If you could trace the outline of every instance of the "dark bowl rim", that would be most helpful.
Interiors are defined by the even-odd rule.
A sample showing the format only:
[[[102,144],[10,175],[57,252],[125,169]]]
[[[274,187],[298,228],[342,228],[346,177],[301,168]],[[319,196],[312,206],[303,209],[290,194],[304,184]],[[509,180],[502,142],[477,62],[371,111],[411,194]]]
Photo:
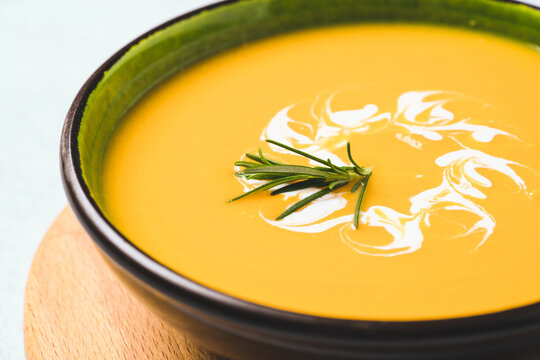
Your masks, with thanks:
[[[361,333],[378,336],[385,334],[415,336],[415,334],[431,335],[463,331],[470,333],[503,329],[508,326],[523,327],[540,326],[540,302],[507,310],[478,315],[428,320],[390,321],[346,319],[317,316],[277,309],[247,301],[210,288],[172,270],[146,254],[127,239],[107,220],[92,197],[83,179],[78,147],[78,135],[85,106],[89,96],[108,70],[132,47],[148,36],[177,22],[190,18],[202,12],[244,0],[223,0],[187,12],[169,20],[149,30],[124,46],[108,59],[91,75],[78,92],[67,114],[62,131],[60,145],[60,160],[62,181],[70,205],[81,224],[103,252],[118,266],[146,285],[175,300],[207,313],[239,323],[283,330],[305,334],[322,333],[357,335]],[[514,0],[494,0],[492,1],[524,5],[539,11],[540,7]]]

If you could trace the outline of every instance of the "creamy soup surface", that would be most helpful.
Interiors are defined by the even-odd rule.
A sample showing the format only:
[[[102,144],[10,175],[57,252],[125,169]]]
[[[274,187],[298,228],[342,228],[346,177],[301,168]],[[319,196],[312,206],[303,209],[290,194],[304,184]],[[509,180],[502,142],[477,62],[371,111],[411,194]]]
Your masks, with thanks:
[[[179,273],[209,287],[252,302],[284,310],[329,317],[383,320],[436,319],[481,314],[534,303],[540,300],[539,232],[540,190],[540,53],[534,47],[485,34],[447,28],[407,25],[358,25],[311,30],[268,39],[226,52],[175,76],[148,95],[127,115],[112,138],[105,159],[103,181],[106,214],[121,232],[144,252]],[[279,222],[274,220],[286,207],[318,190],[314,188],[272,197],[267,191],[229,204],[226,201],[262,183],[234,177],[234,162],[260,147],[270,159],[311,166],[307,160],[264,142],[268,137],[342,165],[348,165],[345,143],[349,141],[357,163],[374,168],[365,196],[358,230],[351,224],[357,197],[346,187],[325,196]]]

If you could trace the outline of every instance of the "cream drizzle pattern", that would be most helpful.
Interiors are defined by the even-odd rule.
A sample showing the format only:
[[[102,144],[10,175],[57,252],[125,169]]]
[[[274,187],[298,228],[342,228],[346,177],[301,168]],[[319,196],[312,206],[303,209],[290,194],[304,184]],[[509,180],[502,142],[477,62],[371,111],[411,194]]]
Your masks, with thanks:
[[[361,213],[361,224],[383,228],[393,239],[383,246],[363,243],[353,237],[352,214],[340,216],[335,214],[346,206],[345,192],[326,195],[280,221],[271,220],[260,211],[259,215],[269,224],[286,230],[308,233],[318,233],[340,225],[339,231],[342,242],[358,253],[373,256],[395,256],[414,252],[421,248],[424,237],[422,226],[431,226],[430,217],[439,210],[454,211],[464,211],[474,216],[476,221],[454,237],[464,237],[474,233],[481,234],[480,239],[472,251],[478,249],[495,230],[496,219],[474,200],[487,198],[482,189],[492,187],[491,181],[479,173],[477,169],[491,169],[507,176],[516,184],[520,192],[528,194],[525,182],[510,165],[524,166],[515,162],[488,154],[465,146],[453,138],[455,134],[469,133],[476,142],[490,143],[496,135],[518,140],[515,136],[505,131],[483,124],[478,124],[469,118],[457,118],[446,106],[454,101],[474,101],[458,93],[435,90],[431,91],[410,91],[399,95],[394,112],[382,112],[376,104],[367,104],[357,109],[336,111],[332,110],[332,101],[341,92],[336,92],[325,98],[318,97],[311,107],[311,113],[314,123],[301,122],[290,117],[289,113],[296,105],[287,106],[274,116],[262,133],[261,140],[270,138],[326,159],[330,158],[334,164],[345,165],[344,161],[331,151],[346,146],[347,138],[353,133],[369,134],[388,129],[402,129],[404,133],[418,136],[428,141],[439,141],[445,139],[454,139],[461,149],[443,154],[435,159],[435,164],[442,169],[442,181],[440,185],[410,197],[409,213],[405,214],[383,205],[372,206]],[[422,143],[407,135],[397,133],[396,139],[416,148],[422,148]],[[284,199],[294,197],[297,201],[308,196],[317,190],[309,189],[281,195]],[[246,192],[262,182],[239,179]],[[316,113],[314,106],[323,101],[322,113]],[[276,146],[270,146],[275,153],[284,153],[283,149]],[[305,131],[297,131],[301,126]]]

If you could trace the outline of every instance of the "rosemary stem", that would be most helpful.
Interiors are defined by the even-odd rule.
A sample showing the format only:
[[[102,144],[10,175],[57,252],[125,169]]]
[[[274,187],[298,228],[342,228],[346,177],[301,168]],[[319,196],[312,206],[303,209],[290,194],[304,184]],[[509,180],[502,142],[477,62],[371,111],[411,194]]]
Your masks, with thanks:
[[[361,182],[362,182],[360,189],[359,197],[357,202],[353,221],[354,223],[355,229],[358,229],[359,225],[359,221],[361,212],[360,209],[363,199],[366,187],[369,180],[371,176],[371,173],[368,173]]]
[[[289,206],[276,220],[280,220],[319,198],[353,182],[351,192],[354,193],[358,188],[360,190],[354,216],[354,226],[358,228],[361,204],[363,199],[366,187],[372,172],[371,168],[361,167],[352,158],[350,143],[347,144],[347,154],[353,166],[338,166],[333,164],[330,159],[325,160],[273,140],[268,139],[267,142],[319,163],[325,166],[311,166],[285,164],[266,158],[260,148],[257,155],[247,153],[246,157],[253,162],[243,160],[235,162],[236,166],[244,167],[242,171],[236,172],[235,175],[250,180],[267,180],[268,182],[228,201],[232,202],[254,193],[271,189],[271,195],[275,195],[310,188],[319,188],[322,189]],[[279,185],[285,185],[276,190],[272,189]]]

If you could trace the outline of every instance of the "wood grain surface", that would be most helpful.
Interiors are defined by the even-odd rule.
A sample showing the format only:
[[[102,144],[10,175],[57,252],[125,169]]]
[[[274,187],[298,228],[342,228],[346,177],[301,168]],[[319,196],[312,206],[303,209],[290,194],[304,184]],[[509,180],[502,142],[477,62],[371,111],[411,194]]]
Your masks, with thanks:
[[[186,340],[183,336],[151,313],[119,283],[98,252],[94,244],[81,227],[70,209],[65,209],[55,221],[45,236],[35,256],[28,279],[26,291],[24,313],[24,330],[26,354],[29,360],[67,359],[151,359],[216,360],[220,358],[212,355]]]

